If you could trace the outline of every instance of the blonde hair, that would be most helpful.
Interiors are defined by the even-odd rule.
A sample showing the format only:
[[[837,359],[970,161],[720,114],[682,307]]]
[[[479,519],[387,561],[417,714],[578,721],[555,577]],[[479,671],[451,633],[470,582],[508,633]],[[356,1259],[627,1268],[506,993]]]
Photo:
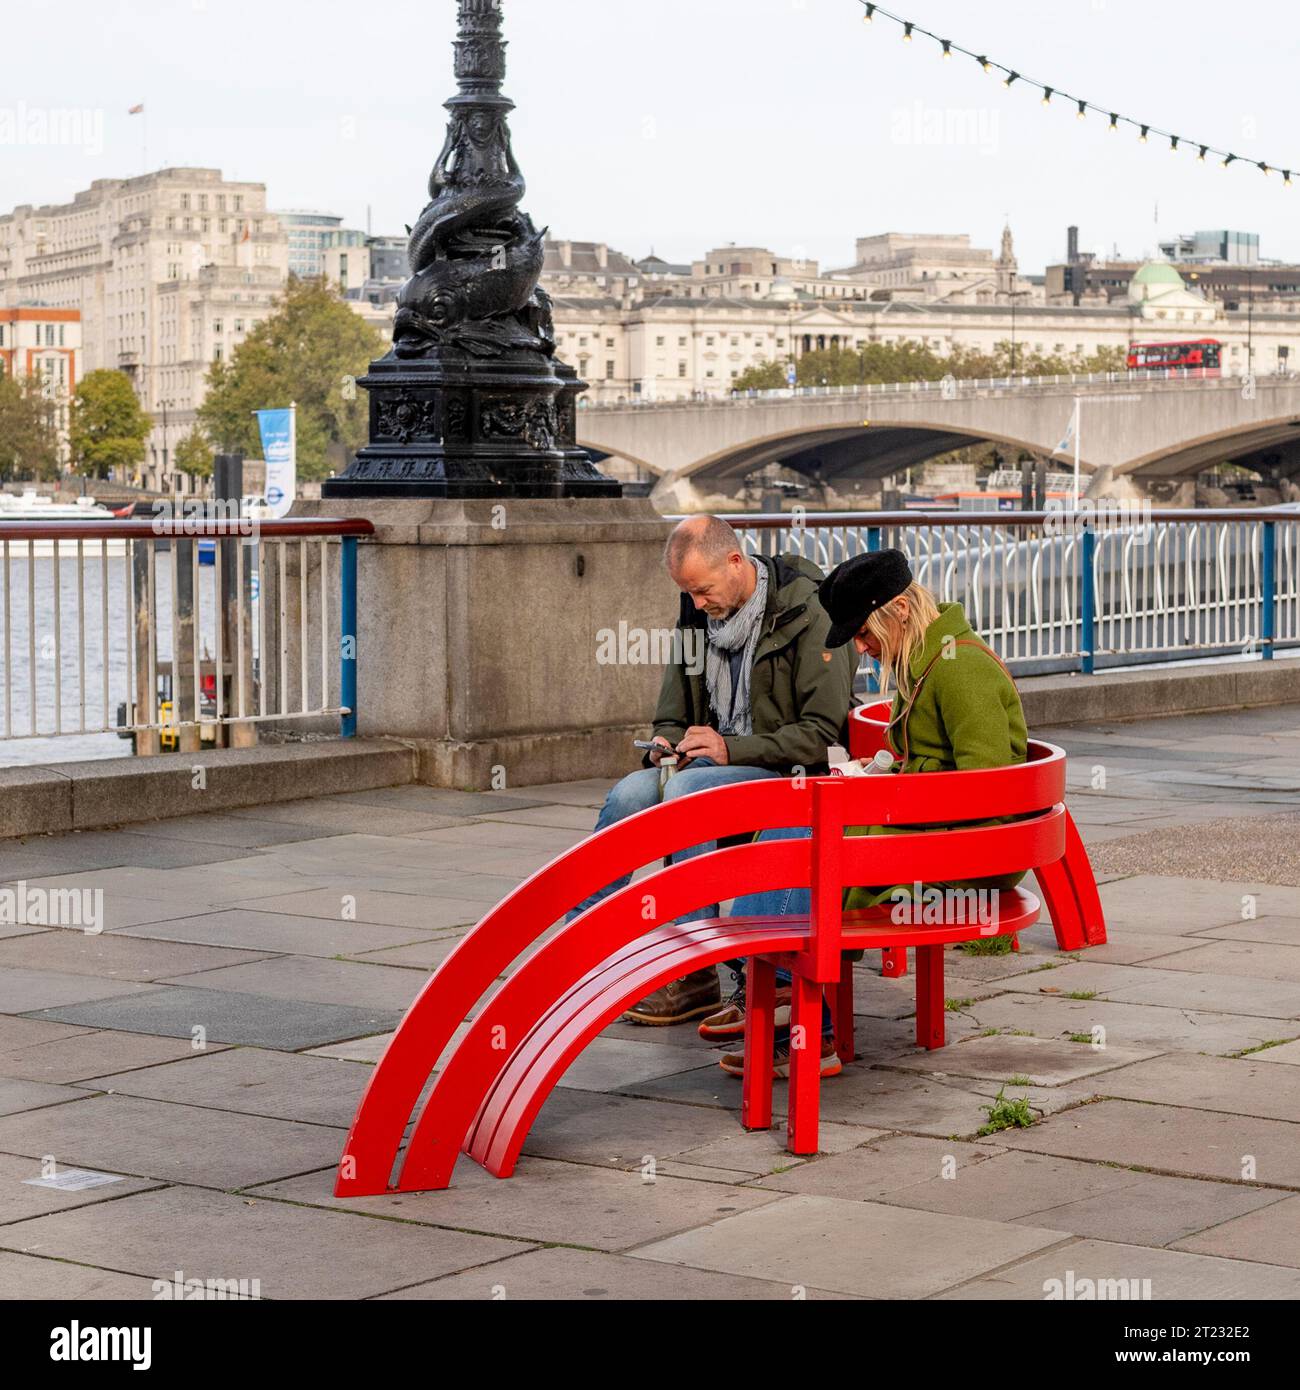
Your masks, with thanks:
[[[905,700],[912,694],[911,659],[922,647],[926,630],[939,616],[936,600],[928,589],[913,581],[899,598],[907,599],[907,618],[902,618],[895,599],[872,612],[866,620],[866,627],[880,644],[880,657],[882,693],[888,693],[891,681]]]

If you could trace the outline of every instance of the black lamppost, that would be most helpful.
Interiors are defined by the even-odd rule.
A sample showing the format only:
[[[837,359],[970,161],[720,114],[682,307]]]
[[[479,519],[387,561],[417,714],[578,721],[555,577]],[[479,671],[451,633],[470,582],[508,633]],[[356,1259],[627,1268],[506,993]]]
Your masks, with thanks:
[[[581,496],[621,497],[621,485],[601,474],[576,443],[575,399],[586,387],[572,368],[556,361],[550,296],[539,286],[545,236],[519,208],[526,184],[513,155],[507,118],[514,104],[500,92],[506,69],[500,0],[458,0],[458,36],[454,46],[459,92],[444,104],[451,115],[445,142],[429,177],[429,200],[410,234],[410,276],[398,296],[393,347],[358,383],[369,392],[369,442],[342,476],[323,483],[324,497],[546,498]]]

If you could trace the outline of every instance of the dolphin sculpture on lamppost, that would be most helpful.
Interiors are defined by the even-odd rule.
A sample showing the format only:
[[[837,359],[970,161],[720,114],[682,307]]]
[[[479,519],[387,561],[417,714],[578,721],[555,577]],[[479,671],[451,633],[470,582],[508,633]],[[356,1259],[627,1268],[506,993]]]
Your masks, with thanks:
[[[459,0],[455,71],[460,91],[445,103],[450,116],[446,137],[428,180],[429,201],[410,230],[410,275],[398,295],[391,350],[358,383],[370,394],[369,442],[343,474],[322,484],[323,497],[555,498],[621,496],[621,484],[602,475],[576,441],[576,400],[586,387],[572,368],[556,360],[551,298],[540,284],[546,235],[520,207],[527,186],[511,149],[508,116],[515,104],[501,92],[506,66],[500,0]]]

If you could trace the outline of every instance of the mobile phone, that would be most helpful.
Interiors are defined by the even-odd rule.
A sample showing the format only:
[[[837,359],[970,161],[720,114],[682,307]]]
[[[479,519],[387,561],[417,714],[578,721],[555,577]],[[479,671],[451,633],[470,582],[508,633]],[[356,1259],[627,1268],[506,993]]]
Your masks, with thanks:
[[[634,747],[641,750],[649,750],[655,747],[664,746],[651,741],[634,740]]]

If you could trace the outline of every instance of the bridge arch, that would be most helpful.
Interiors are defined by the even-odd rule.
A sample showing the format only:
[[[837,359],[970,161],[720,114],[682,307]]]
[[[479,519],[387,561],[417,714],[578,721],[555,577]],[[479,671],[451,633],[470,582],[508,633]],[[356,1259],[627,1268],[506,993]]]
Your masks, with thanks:
[[[1248,426],[1236,425],[1229,428],[1178,441],[1173,446],[1139,455],[1115,468],[1115,475],[1134,475],[1142,477],[1184,477],[1192,475],[1228,456],[1238,460],[1270,450],[1293,452],[1289,473],[1300,469],[1300,423],[1300,416],[1289,414],[1252,423]]]

